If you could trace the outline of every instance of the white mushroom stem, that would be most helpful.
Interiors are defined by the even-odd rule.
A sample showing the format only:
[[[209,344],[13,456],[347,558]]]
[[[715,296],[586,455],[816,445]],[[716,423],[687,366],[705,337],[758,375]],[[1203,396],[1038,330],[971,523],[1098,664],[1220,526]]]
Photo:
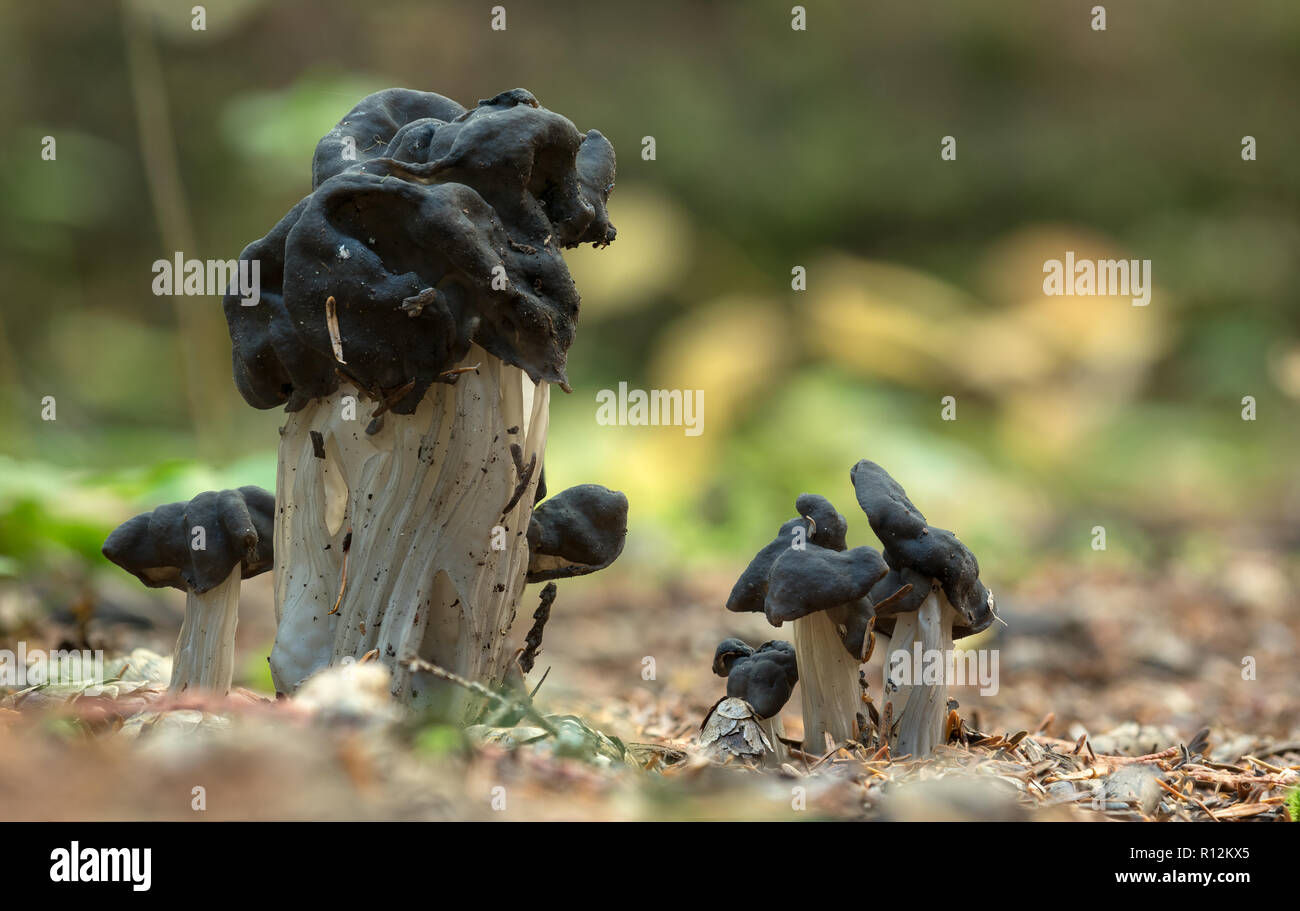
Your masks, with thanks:
[[[802,703],[804,732],[803,745],[805,752],[820,755],[826,751],[826,734],[830,734],[836,745],[856,738],[856,716],[862,706],[859,678],[860,663],[851,656],[845,648],[836,624],[826,611],[818,611],[792,621],[794,646],[796,654]]]
[[[480,366],[451,385],[435,382],[412,415],[385,414],[381,430],[365,433],[375,406],[349,385],[291,415],[281,439],[276,518],[275,583],[279,628],[270,663],[278,691],[291,693],[315,670],[375,651],[392,672],[392,695],[401,700],[422,705],[447,718],[468,719],[481,705],[472,693],[410,670],[407,662],[418,657],[468,679],[491,685],[503,679],[512,652],[506,641],[529,564],[526,534],[541,469],[548,426],[549,388],[475,346],[458,367]],[[524,468],[533,467],[515,503],[510,503],[522,481],[509,447],[519,444]],[[318,457],[311,431],[317,432],[325,457]]]
[[[880,710],[882,719],[888,717],[893,719],[888,737],[892,753],[896,756],[909,755],[920,758],[929,755],[943,740],[947,708],[947,680],[953,652],[952,627],[957,614],[939,586],[934,584],[930,593],[914,613],[899,615],[886,657],[884,699]]]
[[[202,594],[188,589],[184,618],[173,656],[173,669],[169,689],[174,694],[199,690],[225,695],[230,689],[234,666],[235,640],[242,575],[241,566],[237,565],[222,583]]]
[[[785,733],[779,714],[772,717],[759,720],[759,726],[773,748],[771,752],[764,754],[763,765],[766,768],[777,768],[789,759],[789,751],[783,740]]]

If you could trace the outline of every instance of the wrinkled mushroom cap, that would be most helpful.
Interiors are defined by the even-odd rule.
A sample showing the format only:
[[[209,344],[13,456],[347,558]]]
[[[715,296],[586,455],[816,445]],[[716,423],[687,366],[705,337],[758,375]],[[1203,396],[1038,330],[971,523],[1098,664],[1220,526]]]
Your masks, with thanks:
[[[438,94],[391,88],[362,99],[318,145],[313,162],[313,190],[264,237],[246,247],[239,259],[260,262],[259,303],[245,307],[232,289],[223,303],[232,340],[234,377],[241,394],[254,407],[300,409],[311,399],[331,394],[344,377],[400,415],[412,413],[432,382],[454,382],[444,373],[466,357],[473,343],[537,380],[567,386],[565,363],[579,311],[579,296],[559,251],[583,243],[608,244],[615,235],[605,207],[615,176],[614,148],[597,130],[583,134],[568,119],[546,109],[525,89],[511,89],[468,110]],[[344,365],[336,361],[326,308],[332,299]]]
[[[624,494],[595,484],[586,484],[569,488],[543,502],[533,511],[527,535],[529,554],[527,581],[531,583],[584,575],[607,567],[621,554],[627,533],[628,500]]]
[[[736,661],[742,658],[747,658],[754,654],[754,649],[738,638],[728,638],[719,643],[714,656],[712,667],[714,674],[720,677],[727,677]]]
[[[769,622],[776,626],[813,613],[857,601],[867,595],[871,588],[888,570],[880,554],[872,548],[864,546],[841,552],[828,549],[809,542],[803,549],[790,548],[775,560],[771,567],[765,610]]]
[[[110,534],[102,548],[103,555],[150,587],[172,587],[202,594],[222,583],[238,565],[242,578],[249,578],[272,568],[275,500],[271,493],[251,485],[234,490],[203,492],[186,502],[168,504],[128,520]],[[203,528],[204,549],[194,550],[195,528]]]
[[[724,662],[727,667],[727,697],[744,700],[759,718],[768,718],[777,714],[788,701],[798,680],[797,662],[794,650],[790,643],[778,640],[766,642],[756,652],[739,639],[728,639],[719,644],[714,665],[715,674]]]
[[[899,591],[902,584],[913,584],[913,589],[887,612],[882,611],[882,617],[895,615],[907,609],[916,610],[929,592],[929,585],[916,584],[921,579],[937,580],[960,619],[954,625],[954,639],[981,631],[992,622],[995,612],[994,597],[980,581],[978,562],[973,553],[950,531],[928,525],[924,516],[912,503],[901,486],[879,464],[863,459],[852,468],[850,474],[858,501],[883,547],[883,556],[892,573],[872,590],[872,599],[878,601]]]

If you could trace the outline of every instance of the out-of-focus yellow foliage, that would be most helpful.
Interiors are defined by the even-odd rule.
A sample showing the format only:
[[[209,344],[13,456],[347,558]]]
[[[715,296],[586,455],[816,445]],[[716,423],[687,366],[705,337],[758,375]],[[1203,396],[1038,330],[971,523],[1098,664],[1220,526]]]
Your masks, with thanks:
[[[863,374],[925,389],[951,376],[950,351],[959,344],[970,304],[958,289],[921,272],[893,264],[834,255],[810,269],[809,290],[800,297],[801,308],[806,308],[808,319],[803,323],[805,343],[813,354],[830,358]]]
[[[810,284],[806,336],[811,350],[864,375],[943,395],[974,394],[997,404],[999,433],[1014,450],[1034,461],[1059,459],[1135,394],[1148,369],[1168,344],[1168,313],[1175,304],[1161,288],[1154,288],[1149,306],[1133,306],[1130,295],[1047,295],[1043,288],[1044,264],[1073,250],[1076,261],[1135,258],[1095,235],[1066,228],[1038,227],[1024,230],[992,245],[981,266],[987,300],[974,302],[957,289],[926,274],[896,265],[834,256],[815,268]]]
[[[699,307],[670,324],[663,333],[650,362],[648,376],[655,388],[703,389],[704,393],[706,429],[702,437],[721,435],[742,415],[745,405],[768,384],[780,382],[779,372],[793,360],[792,339],[785,313],[776,303],[761,298],[727,297]]]

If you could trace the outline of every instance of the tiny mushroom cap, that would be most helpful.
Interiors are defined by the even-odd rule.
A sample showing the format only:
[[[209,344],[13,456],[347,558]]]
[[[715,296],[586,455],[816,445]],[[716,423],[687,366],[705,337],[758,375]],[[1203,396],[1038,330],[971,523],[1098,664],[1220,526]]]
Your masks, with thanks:
[[[237,566],[245,579],[271,569],[273,560],[273,533],[275,504],[273,494],[256,486],[246,486],[238,489],[199,493],[191,501],[168,504],[128,520],[110,534],[101,551],[111,561],[136,576],[148,587],[173,587],[202,594],[222,584]],[[202,548],[194,546],[201,536]]]
[[[851,469],[850,475],[860,505],[883,546],[884,559],[892,572],[887,585],[879,582],[871,597],[891,595],[886,588],[899,582],[893,593],[900,593],[902,584],[912,584],[912,591],[898,601],[888,613],[895,615],[914,602],[913,611],[930,592],[923,580],[937,580],[960,619],[954,623],[953,636],[957,638],[983,630],[991,624],[995,615],[994,597],[980,581],[978,562],[972,552],[950,531],[928,525],[924,515],[913,505],[903,489],[880,465],[863,459]]]
[[[798,678],[798,672],[795,651],[789,642],[775,640],[767,642],[749,656],[734,660],[727,676],[727,696],[742,699],[751,706],[758,718],[774,717],[788,701]]]
[[[533,512],[527,534],[529,549],[528,582],[533,583],[588,574],[609,566],[622,553],[627,531],[628,500],[624,494],[595,484],[586,484],[569,488],[542,502]]]
[[[800,518],[787,520],[781,527],[774,539],[760,550],[744,571],[731,591],[725,608],[733,612],[763,612],[768,592],[769,579],[772,566],[776,559],[791,548],[796,528],[807,528],[807,520]]]
[[[814,613],[857,601],[867,595],[873,585],[887,573],[888,569],[880,554],[872,548],[864,546],[841,552],[828,549],[809,542],[803,549],[790,548],[772,564],[765,608],[768,621],[775,626]]]
[[[438,94],[390,88],[364,98],[316,145],[311,190],[267,235],[246,247],[239,260],[260,263],[260,300],[251,305],[234,288],[224,296],[224,309],[232,339],[234,378],[241,394],[253,407],[300,410],[312,399],[333,394],[343,378],[396,414],[412,414],[433,382],[455,382],[452,370],[476,344],[505,363],[568,391],[566,355],[575,333],[580,299],[560,251],[586,242],[603,247],[616,236],[605,206],[616,176],[613,145],[596,130],[584,133],[523,89],[509,90],[468,109]]]
[[[728,638],[720,642],[715,652],[712,667],[714,674],[726,678],[737,660],[749,657],[754,654],[754,649],[738,638]]]

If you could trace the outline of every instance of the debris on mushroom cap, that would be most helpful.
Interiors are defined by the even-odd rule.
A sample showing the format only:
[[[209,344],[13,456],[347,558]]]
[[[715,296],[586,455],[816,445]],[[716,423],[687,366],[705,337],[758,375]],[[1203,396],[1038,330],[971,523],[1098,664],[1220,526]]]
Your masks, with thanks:
[[[131,573],[149,587],[173,587],[202,594],[223,583],[237,565],[246,579],[271,569],[273,557],[273,533],[275,502],[272,494],[256,486],[247,486],[232,490],[202,492],[189,501],[168,504],[128,520],[110,534],[101,551],[111,561]],[[196,529],[202,529],[203,548],[195,549]]]
[[[771,568],[776,559],[789,549],[794,540],[795,528],[807,529],[807,521],[801,518],[787,520],[781,527],[773,541],[761,549],[742,574],[731,591],[725,607],[731,612],[763,612],[767,595]]]
[[[802,549],[790,548],[775,560],[771,567],[765,610],[769,622],[775,625],[864,598],[875,583],[887,573],[887,567],[877,550],[864,546],[841,552],[828,549],[809,542]]]
[[[446,372],[465,357],[473,343],[536,380],[556,383],[567,390],[565,363],[579,310],[579,296],[559,250],[588,242],[602,247],[615,237],[605,206],[616,176],[613,146],[597,131],[581,134],[570,120],[544,108],[523,88],[503,93],[468,110],[441,95],[390,88],[363,99],[317,146],[313,164],[313,189],[265,237],[250,244],[239,258],[260,263],[260,301],[247,307],[234,289],[225,295],[224,308],[232,340],[235,384],[254,407],[298,410],[312,399],[333,393],[343,377],[396,413],[411,414],[433,381],[455,382]],[[335,299],[336,339],[325,311],[330,297]],[[335,340],[344,354],[336,361]]]
[[[609,566],[622,552],[627,530],[628,501],[624,494],[595,484],[586,484],[569,488],[543,502],[533,511],[527,535],[530,556],[527,577],[529,583],[565,578],[591,573]]]
[[[951,531],[928,525],[924,516],[912,503],[901,486],[879,464],[863,459],[852,468],[850,474],[858,501],[875,533],[882,543],[884,558],[890,569],[902,574],[909,569],[920,576],[938,580],[951,604],[964,621],[954,624],[954,638],[981,631],[991,624],[995,611],[994,597],[980,581],[978,562],[974,555]],[[929,590],[915,585],[907,603],[916,599],[918,588],[922,591],[917,606]],[[897,604],[892,613],[900,612]]]
[[[715,704],[703,723],[699,737],[700,746],[708,753],[719,758],[736,757],[742,759],[756,759],[773,750],[774,746],[758,724],[759,719],[751,706],[742,699],[727,696]]]
[[[738,638],[728,638],[720,642],[716,650],[712,665],[712,669],[715,675],[724,678],[728,676],[734,664],[738,659],[747,658],[754,654],[754,649]]]
[[[847,522],[844,516],[838,512],[829,500],[819,495],[804,493],[796,499],[796,511],[802,516],[813,521],[808,539],[820,546],[831,550],[842,551],[846,549]]]
[[[798,679],[796,655],[792,645],[786,641],[774,640],[763,644],[759,649],[746,656],[736,658],[731,662],[727,676],[727,696],[744,700],[759,718],[768,718],[776,715],[787,702]],[[728,639],[718,647],[720,655],[723,646],[740,640]],[[715,674],[719,664],[715,657]]]

